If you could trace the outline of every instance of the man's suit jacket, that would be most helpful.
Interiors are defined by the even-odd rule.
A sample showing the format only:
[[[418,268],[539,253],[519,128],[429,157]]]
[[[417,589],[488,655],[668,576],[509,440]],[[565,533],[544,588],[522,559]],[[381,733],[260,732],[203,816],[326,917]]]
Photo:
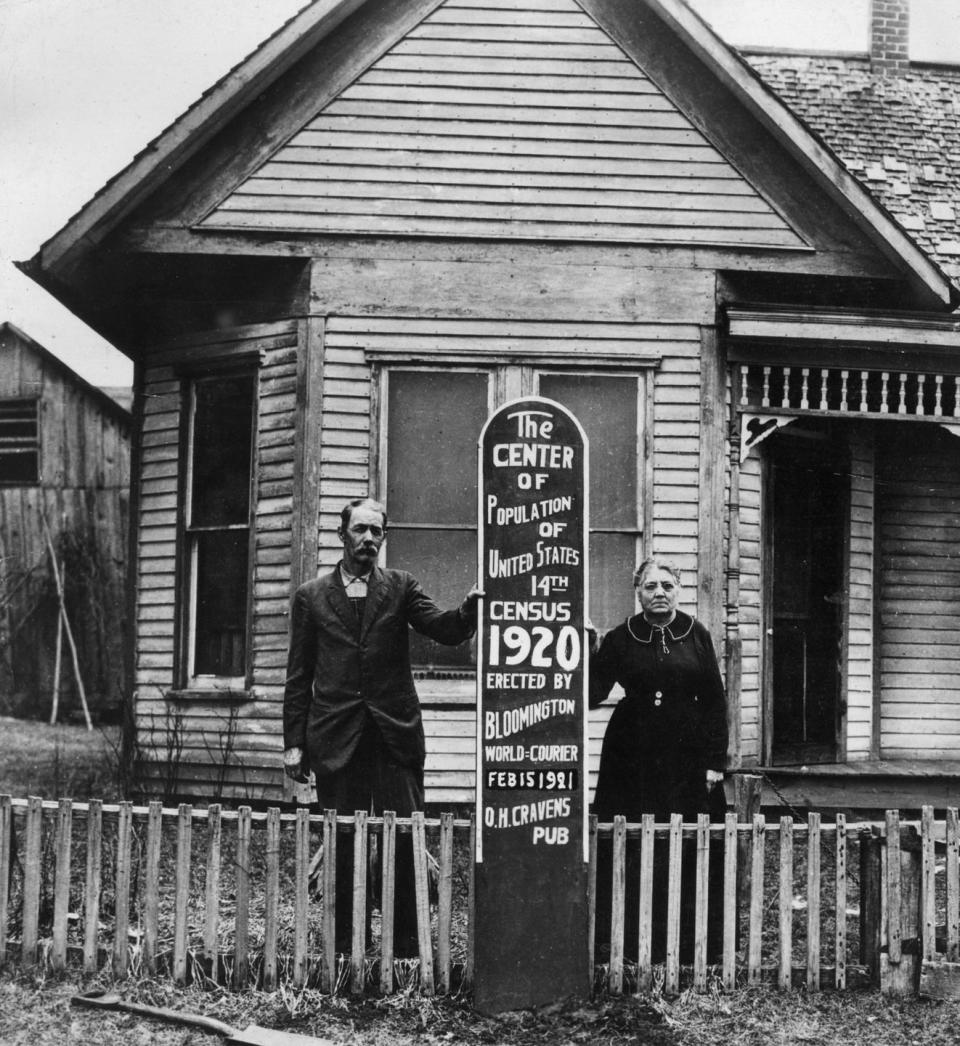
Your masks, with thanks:
[[[304,747],[310,767],[320,776],[343,770],[355,750],[369,715],[374,721],[392,758],[401,765],[423,768],[425,747],[419,702],[411,673],[408,626],[442,644],[456,645],[470,637],[476,625],[457,610],[443,611],[427,597],[416,580],[407,572],[375,567],[370,575],[362,623],[358,629],[356,613],[347,596],[338,566],[330,573],[302,585],[296,592],[292,613],[291,636],[284,700],[284,747]]]

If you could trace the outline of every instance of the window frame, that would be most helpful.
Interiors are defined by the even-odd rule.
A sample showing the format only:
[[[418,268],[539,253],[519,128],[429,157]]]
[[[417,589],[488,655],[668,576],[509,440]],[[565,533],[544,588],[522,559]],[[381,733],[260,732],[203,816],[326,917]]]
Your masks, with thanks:
[[[558,354],[540,356],[451,352],[416,358],[393,352],[372,353],[368,351],[371,374],[371,410],[369,488],[373,497],[384,502],[388,485],[389,375],[396,371],[429,373],[444,372],[488,373],[488,410],[490,414],[512,399],[538,395],[540,374],[579,376],[633,377],[637,386],[637,497],[635,509],[635,531],[637,562],[641,560],[652,532],[653,488],[652,420],[654,382],[650,374],[660,363],[659,357],[598,357],[579,362],[577,358]],[[473,699],[477,666],[432,668],[414,664],[413,673],[423,698],[437,696],[455,703]],[[390,519],[382,563],[389,566],[389,532],[395,523]],[[590,534],[605,533],[609,529],[590,526]],[[612,528],[612,532],[623,533],[625,528]]]
[[[256,535],[257,461],[259,409],[259,353],[244,354],[226,359],[206,362],[202,366],[181,371],[181,434],[180,478],[178,499],[176,604],[178,608],[174,674],[177,686],[173,697],[199,697],[248,698],[253,676],[252,650]],[[191,517],[193,494],[196,407],[198,386],[204,383],[233,378],[249,378],[251,382],[251,422],[247,520],[245,524],[229,524],[225,526],[191,526]],[[221,533],[247,531],[247,580],[244,619],[244,663],[242,676],[197,675],[195,671],[199,534],[215,532]]]
[[[7,480],[0,477],[0,488],[34,487],[40,485],[42,480],[42,414],[40,396],[11,396],[9,397],[0,397],[0,412],[6,407],[31,405],[33,409],[32,421],[36,432],[32,438],[9,437],[6,441],[0,428],[0,458],[21,453],[28,454],[35,453],[36,469],[34,479]]]

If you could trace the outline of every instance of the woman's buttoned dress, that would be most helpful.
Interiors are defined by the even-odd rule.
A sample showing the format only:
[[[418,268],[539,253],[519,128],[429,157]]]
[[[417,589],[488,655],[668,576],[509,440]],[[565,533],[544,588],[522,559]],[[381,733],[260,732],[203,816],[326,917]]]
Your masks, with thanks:
[[[618,682],[624,694],[611,715],[603,741],[594,810],[602,824],[621,814],[630,822],[638,822],[643,814],[653,814],[657,822],[667,822],[671,814],[680,813],[685,822],[695,821],[700,812],[722,821],[725,805],[722,787],[707,791],[706,771],[725,769],[728,734],[724,690],[712,641],[702,623],[679,611],[672,622],[661,630],[637,614],[606,634],[590,661],[590,707],[603,703]],[[665,839],[655,846],[654,905],[654,958],[663,949],[665,932],[667,848]],[[681,945],[682,961],[691,961],[694,856],[685,845]],[[609,939],[609,849],[602,847],[598,866],[597,939],[600,949]],[[637,950],[629,935],[636,935],[638,853],[636,843],[628,846],[627,955]],[[711,886],[720,879],[711,873]]]

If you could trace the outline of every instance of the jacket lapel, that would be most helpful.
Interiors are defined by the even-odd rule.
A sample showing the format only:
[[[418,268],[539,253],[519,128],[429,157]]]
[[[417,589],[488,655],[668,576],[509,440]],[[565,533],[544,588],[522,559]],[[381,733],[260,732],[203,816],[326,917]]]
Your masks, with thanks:
[[[349,602],[340,573],[339,563],[330,576],[330,582],[327,592],[327,601],[350,632],[355,634],[355,627],[356,616]]]
[[[368,580],[367,594],[361,631],[361,638],[367,633],[387,596],[389,588],[381,569],[376,566],[372,571]]]

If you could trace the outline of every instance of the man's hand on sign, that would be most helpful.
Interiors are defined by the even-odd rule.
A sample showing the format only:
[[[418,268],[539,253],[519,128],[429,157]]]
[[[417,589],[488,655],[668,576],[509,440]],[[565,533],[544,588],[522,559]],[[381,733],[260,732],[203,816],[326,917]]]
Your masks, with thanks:
[[[304,753],[302,748],[296,746],[285,750],[283,758],[285,774],[297,783],[306,783],[308,779],[308,774],[304,764]]]
[[[484,598],[485,594],[479,586],[475,584],[471,588],[461,604],[459,608],[459,613],[464,620],[470,620],[475,618],[477,614],[477,604],[481,598]]]
[[[589,618],[584,622],[584,629],[587,634],[589,642],[589,648],[591,652],[596,652],[599,646],[599,631]]]

